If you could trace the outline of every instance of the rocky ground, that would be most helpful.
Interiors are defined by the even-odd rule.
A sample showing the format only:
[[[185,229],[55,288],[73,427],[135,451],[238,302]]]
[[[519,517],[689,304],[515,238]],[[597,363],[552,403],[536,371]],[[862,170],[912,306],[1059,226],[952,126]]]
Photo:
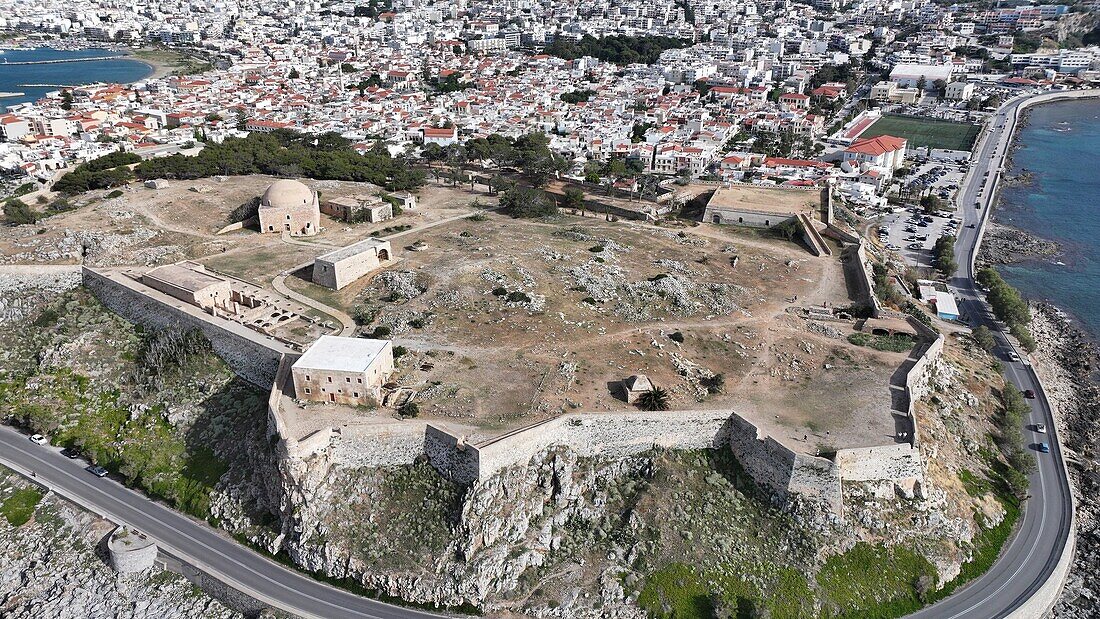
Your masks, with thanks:
[[[115,573],[105,561],[100,541],[114,526],[52,495],[46,495],[39,502],[30,520],[20,526],[12,526],[6,518],[0,518],[0,616],[11,619],[101,619],[124,617],[135,619],[187,619],[198,617],[217,619],[241,616],[197,590],[181,576],[157,569],[142,573],[123,575]],[[29,488],[28,484],[6,469],[0,469],[0,502],[9,497],[18,489]]]
[[[1050,258],[1058,255],[1061,249],[1057,243],[1037,237],[1023,230],[1008,225],[991,222],[988,226],[979,253],[978,260],[983,263],[990,264],[1009,264],[1035,258]]]
[[[1071,477],[1077,493],[1077,544],[1074,564],[1061,599],[1052,613],[1057,618],[1073,618],[1100,617],[1100,581],[1097,577],[1097,567],[1100,563],[1100,460],[1098,450],[1100,439],[1100,385],[1097,381],[1098,355],[1095,343],[1052,305],[1040,304],[1033,308],[1032,332],[1039,346],[1035,354],[1041,361],[1036,366],[1055,411]]]

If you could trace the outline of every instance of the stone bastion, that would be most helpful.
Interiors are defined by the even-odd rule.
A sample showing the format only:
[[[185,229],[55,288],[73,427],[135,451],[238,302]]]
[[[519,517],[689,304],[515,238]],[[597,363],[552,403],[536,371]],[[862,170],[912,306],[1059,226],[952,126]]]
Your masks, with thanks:
[[[290,463],[321,456],[340,468],[404,465],[424,457],[445,476],[460,484],[475,484],[507,468],[524,464],[547,447],[566,447],[583,456],[620,457],[644,452],[655,447],[670,449],[730,449],[754,480],[785,500],[795,495],[826,505],[837,514],[842,510],[841,482],[891,482],[908,493],[918,490],[924,476],[918,450],[920,436],[912,403],[926,392],[928,367],[942,352],[944,337],[910,317],[906,317],[924,340],[912,352],[913,367],[906,373],[906,414],[911,429],[910,442],[839,450],[832,459],[796,453],[733,410],[698,410],[649,412],[570,413],[477,442],[469,442],[464,433],[446,425],[418,420],[382,420],[368,424],[341,424],[322,416],[304,433],[284,419],[284,386],[288,385],[290,367],[299,355],[284,344],[134,283],[120,273],[83,268],[83,283],[108,307],[133,322],[152,328],[194,328],[202,331],[217,352],[235,372],[253,384],[271,388],[268,405],[270,430],[278,439],[280,457]]]

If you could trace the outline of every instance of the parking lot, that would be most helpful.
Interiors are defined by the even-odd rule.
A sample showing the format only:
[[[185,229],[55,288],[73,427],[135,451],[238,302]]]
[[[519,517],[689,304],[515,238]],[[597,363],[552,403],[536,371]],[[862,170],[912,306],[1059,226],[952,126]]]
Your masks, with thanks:
[[[880,222],[876,232],[879,241],[889,249],[903,256],[907,263],[920,267],[932,268],[932,249],[935,243],[943,235],[958,235],[958,220],[954,202],[956,193],[968,167],[968,162],[947,162],[915,157],[906,161],[911,173],[901,181],[910,184],[913,195],[922,195],[930,190],[932,195],[936,196],[946,208],[934,214],[926,213],[924,209],[916,206],[886,215]]]
[[[877,231],[879,240],[891,250],[902,255],[907,263],[920,267],[932,267],[932,249],[936,241],[943,235],[957,235],[959,223],[953,214],[949,217],[937,215],[927,215],[920,209],[915,207],[908,210],[886,216]]]

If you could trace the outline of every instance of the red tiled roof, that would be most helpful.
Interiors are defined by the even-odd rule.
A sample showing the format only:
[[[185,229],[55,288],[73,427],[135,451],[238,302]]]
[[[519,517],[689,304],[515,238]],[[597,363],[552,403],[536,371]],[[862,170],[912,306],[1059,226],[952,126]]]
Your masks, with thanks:
[[[878,156],[889,152],[893,152],[905,148],[907,139],[886,135],[875,137],[855,140],[846,151],[873,156]]]

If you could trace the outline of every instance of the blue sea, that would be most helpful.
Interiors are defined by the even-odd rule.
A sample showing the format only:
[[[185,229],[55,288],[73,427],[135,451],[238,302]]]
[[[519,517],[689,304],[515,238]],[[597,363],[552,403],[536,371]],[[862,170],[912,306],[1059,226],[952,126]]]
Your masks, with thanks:
[[[1005,188],[996,220],[1060,243],[1064,253],[1056,258],[1031,261],[1001,268],[1002,275],[1028,298],[1047,300],[1073,315],[1094,336],[1100,336],[1100,100],[1053,103],[1031,109],[1029,123],[1016,134],[1019,145],[1013,156],[1012,176],[1027,171],[1035,176],[1031,183]]]
[[[124,58],[97,61],[36,65],[5,65],[4,60],[11,62],[111,56],[122,56],[119,52],[103,49],[87,49],[76,51],[63,51],[47,48],[23,50],[4,50],[0,57],[0,92],[24,92],[24,96],[0,98],[0,112],[15,104],[37,100],[50,91],[58,90],[57,86],[45,87],[29,87],[25,84],[78,85],[100,82],[128,83],[146,78],[153,73],[151,66],[138,61]]]

